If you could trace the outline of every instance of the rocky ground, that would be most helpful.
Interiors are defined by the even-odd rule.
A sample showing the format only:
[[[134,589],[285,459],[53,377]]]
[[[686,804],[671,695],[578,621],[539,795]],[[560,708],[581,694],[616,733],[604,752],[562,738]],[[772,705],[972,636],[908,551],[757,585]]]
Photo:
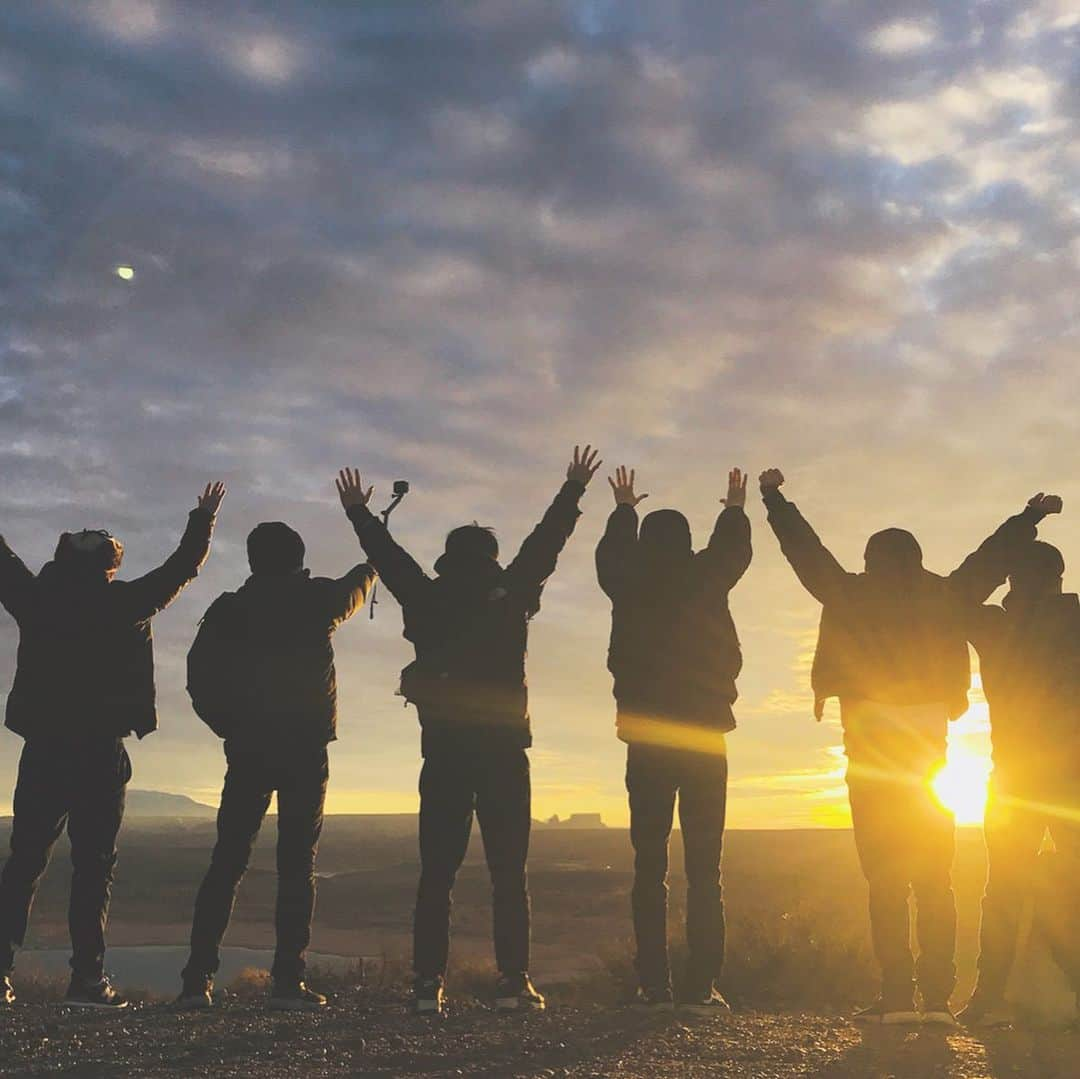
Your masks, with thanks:
[[[231,1002],[209,1013],[183,1014],[161,1004],[139,1004],[122,1013],[104,1015],[71,1011],[54,1004],[21,1004],[12,1008],[0,1026],[0,1074],[10,1077],[66,1074],[79,1077],[158,1076],[258,1076],[262,1079],[350,1075],[381,1076],[591,1077],[616,1076],[632,1079],[689,1079],[707,1076],[771,1079],[794,1076],[910,1079],[998,1077],[1073,1079],[1080,1073],[1080,1035],[1047,1031],[1008,1031],[986,1034],[880,1031],[864,1034],[840,1017],[742,1012],[712,1018],[585,1006],[554,1007],[544,1014],[507,1019],[474,1002],[443,1023],[417,1020],[404,1013],[402,999],[365,989],[339,992],[323,1014],[289,1015],[267,1012],[260,1002]]]

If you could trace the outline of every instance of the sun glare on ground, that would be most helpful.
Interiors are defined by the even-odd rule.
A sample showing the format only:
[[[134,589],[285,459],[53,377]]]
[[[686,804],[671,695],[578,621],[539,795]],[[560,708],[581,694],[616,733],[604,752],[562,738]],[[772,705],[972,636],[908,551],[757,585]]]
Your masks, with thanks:
[[[963,825],[975,825],[983,822],[987,796],[987,789],[990,770],[990,761],[985,755],[973,752],[962,745],[950,745],[946,765],[936,774],[931,783],[935,795],[942,804],[954,814],[957,823]]]

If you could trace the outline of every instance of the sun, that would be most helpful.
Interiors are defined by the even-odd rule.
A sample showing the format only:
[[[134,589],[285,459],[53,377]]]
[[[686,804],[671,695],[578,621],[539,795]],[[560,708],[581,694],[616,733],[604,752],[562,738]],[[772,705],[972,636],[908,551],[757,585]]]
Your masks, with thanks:
[[[946,763],[931,780],[931,786],[936,797],[955,817],[957,823],[963,825],[975,825],[983,822],[986,803],[988,782],[991,765],[989,759],[984,755],[975,753],[959,745],[950,745]]]

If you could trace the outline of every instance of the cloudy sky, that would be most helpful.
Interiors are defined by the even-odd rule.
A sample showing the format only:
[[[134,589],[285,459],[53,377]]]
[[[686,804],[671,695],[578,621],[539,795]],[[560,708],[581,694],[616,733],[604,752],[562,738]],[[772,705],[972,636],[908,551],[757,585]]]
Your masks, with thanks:
[[[930,567],[945,570],[1037,489],[1060,490],[1068,513],[1043,529],[1080,569],[1069,504],[1080,513],[1076,472],[1080,255],[1080,14],[1069,0],[680,2],[676,0],[353,4],[176,0],[8,0],[0,17],[0,530],[34,570],[46,560],[61,529],[107,526],[127,542],[127,574],[148,569],[173,546],[200,485],[220,476],[230,487],[210,564],[157,626],[162,730],[132,748],[137,785],[217,799],[221,748],[189,711],[182,662],[196,620],[218,591],[244,579],[243,537],[261,519],[287,519],[304,533],[315,572],[338,575],[360,556],[332,491],[334,469],[354,463],[376,484],[379,506],[397,476],[414,488],[395,519],[398,536],[430,565],[449,526],[475,518],[497,526],[505,551],[517,545],[558,486],[574,441],[598,443],[608,464],[635,464],[651,507],[683,508],[703,543],[729,466],[785,468],[793,496],[845,564],[857,568],[868,532],[895,523],[918,531]],[[785,826],[840,822],[838,726],[812,723],[807,668],[818,612],[781,559],[754,497],[755,562],[731,601],[746,652],[738,730],[730,739],[734,826]],[[536,815],[593,810],[623,821],[622,759],[604,663],[609,612],[592,576],[592,551],[611,505],[600,477],[531,632]],[[332,760],[332,811],[399,811],[415,807],[416,718],[393,697],[397,670],[410,656],[389,596],[374,623],[359,617],[337,636],[343,712]],[[0,805],[13,785],[19,741],[0,737]],[[7,619],[0,628],[0,683],[9,684],[17,635]],[[980,745],[985,716],[977,705],[961,730]]]

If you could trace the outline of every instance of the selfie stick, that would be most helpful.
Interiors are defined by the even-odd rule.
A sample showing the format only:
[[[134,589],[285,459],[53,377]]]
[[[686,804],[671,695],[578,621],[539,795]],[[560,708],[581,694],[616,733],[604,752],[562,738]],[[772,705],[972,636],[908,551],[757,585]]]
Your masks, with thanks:
[[[386,508],[380,513],[384,526],[388,526],[389,516],[405,497],[409,490],[409,482],[404,480],[394,482],[393,489],[393,498]],[[369,620],[374,620],[376,603],[378,603],[377,594],[377,583],[372,590],[369,605]]]

